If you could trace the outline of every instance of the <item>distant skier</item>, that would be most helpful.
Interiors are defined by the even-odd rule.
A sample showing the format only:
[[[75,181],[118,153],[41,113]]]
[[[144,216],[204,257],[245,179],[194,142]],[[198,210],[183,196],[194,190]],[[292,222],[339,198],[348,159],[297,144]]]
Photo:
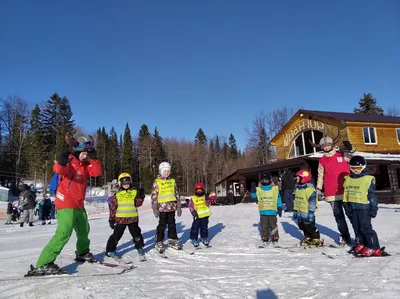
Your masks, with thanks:
[[[272,175],[268,172],[263,172],[260,179],[261,187],[256,187],[255,183],[252,184],[251,189],[251,198],[257,199],[260,218],[260,223],[262,232],[262,236],[263,246],[267,246],[269,243],[271,238],[273,244],[277,243],[279,239],[279,233],[277,223],[277,213],[281,218],[282,214],[282,200],[279,191],[279,187],[275,185],[272,185]]]
[[[312,178],[311,173],[307,170],[301,170],[296,173],[297,183],[295,191],[295,202],[294,206],[293,219],[297,219],[299,229],[303,231],[304,235],[303,239],[300,243],[301,246],[316,247],[323,246],[323,240],[320,239],[320,233],[317,228],[315,224],[315,212],[317,205],[316,191],[314,186],[311,182]]]
[[[23,209],[23,215],[20,223],[20,227],[23,227],[25,221],[29,222],[29,226],[34,226],[33,224],[34,210],[36,206],[37,203],[35,194],[27,184],[22,184],[20,187],[21,192],[19,195],[19,204]]]
[[[160,253],[164,252],[164,236],[166,227],[168,226],[168,246],[175,249],[182,249],[178,239],[175,220],[175,210],[177,214],[179,218],[182,213],[180,200],[177,200],[179,197],[176,184],[174,179],[170,177],[171,167],[170,163],[166,162],[162,162],[159,166],[159,176],[154,180],[151,196],[153,213],[156,218],[159,218],[159,223],[157,227],[156,238],[156,248]]]
[[[139,255],[144,256],[144,242],[139,225],[138,226],[139,218],[137,208],[138,207],[142,206],[145,196],[143,188],[138,190],[132,187],[132,179],[129,173],[121,173],[118,178],[119,189],[111,199],[109,211],[109,223],[112,230],[113,228],[113,233],[109,238],[106,247],[106,256],[114,258],[118,258],[116,253],[117,245],[123,234],[127,227],[132,236],[135,247]]]
[[[102,167],[100,162],[97,158],[96,152],[93,146],[93,139],[90,141],[82,137],[80,142],[70,137],[68,132],[65,137],[67,143],[72,146],[73,153],[62,153],[54,163],[53,170],[61,176],[56,193],[56,205],[58,226],[54,236],[43,250],[36,264],[36,268],[31,265],[31,269],[27,275],[33,275],[56,274],[65,273],[65,270],[60,268],[54,262],[70,238],[74,229],[77,237],[76,250],[76,261],[97,262],[90,250],[90,241],[88,237],[89,231],[89,225],[86,211],[84,207],[85,192],[89,175],[95,177],[102,175]]]
[[[367,163],[364,157],[357,155],[351,158],[349,163],[351,174],[345,177],[343,202],[350,204],[348,208],[352,215],[351,217],[353,228],[356,234],[356,246],[350,251],[358,255],[367,256],[380,256],[384,254],[380,246],[377,234],[372,228],[371,219],[376,217],[378,209],[378,204],[375,189],[375,177],[368,174],[366,167]]]
[[[47,224],[51,224],[51,216],[52,202],[50,198],[50,194],[48,193],[47,192],[44,196],[44,198],[39,204],[41,212],[39,213],[41,217],[40,219],[42,220],[42,225],[46,225],[46,220],[47,222]]]
[[[190,238],[192,243],[194,247],[198,247],[201,241],[205,246],[209,246],[209,240],[208,229],[209,217],[211,216],[211,212],[210,208],[212,200],[216,200],[216,196],[211,198],[205,193],[205,189],[204,184],[200,183],[196,183],[194,187],[195,191],[194,195],[190,197],[189,202],[189,210],[193,217],[193,220],[190,233]],[[201,239],[198,239],[199,231]]]

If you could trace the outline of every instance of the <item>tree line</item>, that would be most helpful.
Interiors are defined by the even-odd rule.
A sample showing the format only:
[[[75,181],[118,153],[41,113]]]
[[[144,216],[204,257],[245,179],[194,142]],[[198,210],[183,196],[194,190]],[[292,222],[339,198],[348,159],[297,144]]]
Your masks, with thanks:
[[[104,169],[103,175],[91,182],[100,187],[117,178],[121,172],[130,172],[135,183],[149,192],[153,181],[158,172],[158,165],[165,160],[172,164],[172,175],[176,178],[179,190],[184,194],[189,194],[194,184],[199,181],[203,182],[209,191],[213,190],[216,182],[239,168],[249,167],[269,163],[275,160],[275,152],[269,143],[272,137],[281,130],[293,115],[295,111],[286,107],[267,112],[259,111],[254,117],[251,128],[246,128],[247,138],[244,151],[238,149],[234,135],[224,136],[208,136],[200,127],[192,140],[179,140],[173,136],[161,137],[157,127],[151,129],[144,123],[136,133],[132,133],[128,121],[125,126],[124,132],[118,135],[114,128],[99,127],[92,135],[95,139],[95,147]],[[0,101],[0,183],[9,185],[14,193],[18,191],[16,187],[23,180],[27,179],[44,182],[46,187],[51,178],[53,163],[61,152],[70,150],[64,139],[67,130],[77,137],[81,135],[87,136],[85,129],[74,123],[72,109],[68,98],[54,93],[43,104],[37,104],[31,109],[26,101],[17,96],[10,96]],[[365,94],[359,102],[359,108],[355,108],[354,113],[383,114],[383,109],[379,107],[371,94]],[[392,107],[389,112],[395,117],[398,113],[397,108]]]

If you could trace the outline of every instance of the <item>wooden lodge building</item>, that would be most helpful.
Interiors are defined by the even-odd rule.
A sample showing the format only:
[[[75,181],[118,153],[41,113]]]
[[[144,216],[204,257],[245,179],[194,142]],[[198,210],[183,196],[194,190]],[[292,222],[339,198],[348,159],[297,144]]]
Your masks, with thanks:
[[[294,173],[301,169],[307,168],[312,172],[314,183],[316,181],[319,158],[323,155],[321,151],[312,146],[311,142],[317,145],[324,134],[334,139],[339,138],[336,144],[340,149],[344,149],[343,141],[349,141],[357,153],[367,158],[367,167],[370,174],[376,176],[376,187],[379,203],[400,203],[400,117],[333,112],[304,110],[300,109],[271,141],[270,145],[275,146],[277,159],[272,163],[246,168],[238,169],[216,183],[216,192],[219,201],[227,196],[227,190],[233,188],[235,202],[250,201],[249,191],[252,182],[258,182],[261,171],[269,171],[272,175],[277,177],[285,170],[289,169]]]

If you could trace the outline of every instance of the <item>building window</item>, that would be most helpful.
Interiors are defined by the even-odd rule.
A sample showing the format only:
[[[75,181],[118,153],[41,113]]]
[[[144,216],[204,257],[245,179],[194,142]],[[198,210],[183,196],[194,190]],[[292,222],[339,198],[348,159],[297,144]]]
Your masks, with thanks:
[[[377,144],[376,133],[376,129],[373,127],[363,127],[363,131],[364,141],[365,144]]]
[[[309,140],[314,143],[319,143],[319,142],[323,137],[323,133],[319,131],[315,130],[307,130],[298,135],[294,141],[293,142],[291,149],[289,153],[289,158],[293,158],[310,154],[316,153],[317,150],[310,144]]]
[[[400,145],[400,128],[398,128],[396,129],[398,142]]]

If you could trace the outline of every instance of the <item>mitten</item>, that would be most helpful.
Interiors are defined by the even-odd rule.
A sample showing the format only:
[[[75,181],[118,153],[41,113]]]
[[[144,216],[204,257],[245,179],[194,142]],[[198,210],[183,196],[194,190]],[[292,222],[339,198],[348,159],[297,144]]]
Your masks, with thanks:
[[[139,198],[143,198],[144,200],[145,196],[145,193],[144,188],[139,188],[137,196]]]
[[[109,220],[109,225],[111,229],[114,229],[115,227],[115,221],[113,220]]]
[[[324,199],[324,193],[319,189],[317,189],[316,192],[317,197],[319,201],[325,200]]]
[[[178,207],[177,210],[177,216],[180,217],[181,217],[182,213],[182,211],[181,207]]]
[[[297,211],[294,211],[292,217],[293,219],[297,219],[298,217]]]
[[[370,209],[369,214],[372,218],[375,218],[377,215],[377,210],[371,210]]]
[[[280,207],[278,207],[278,213],[279,217],[282,217],[282,208]]]
[[[66,166],[72,159],[69,159],[69,154],[68,152],[64,152],[59,155],[58,164],[62,166]]]
[[[191,213],[195,221],[198,217],[198,214],[196,210],[193,210]]]
[[[97,159],[97,154],[95,149],[93,147],[88,153],[88,155],[89,159],[93,160]]]
[[[307,216],[307,219],[308,221],[313,223],[315,221],[315,217],[314,212],[310,212],[310,210]]]
[[[256,193],[256,182],[252,182],[251,185],[250,192],[252,193]]]

